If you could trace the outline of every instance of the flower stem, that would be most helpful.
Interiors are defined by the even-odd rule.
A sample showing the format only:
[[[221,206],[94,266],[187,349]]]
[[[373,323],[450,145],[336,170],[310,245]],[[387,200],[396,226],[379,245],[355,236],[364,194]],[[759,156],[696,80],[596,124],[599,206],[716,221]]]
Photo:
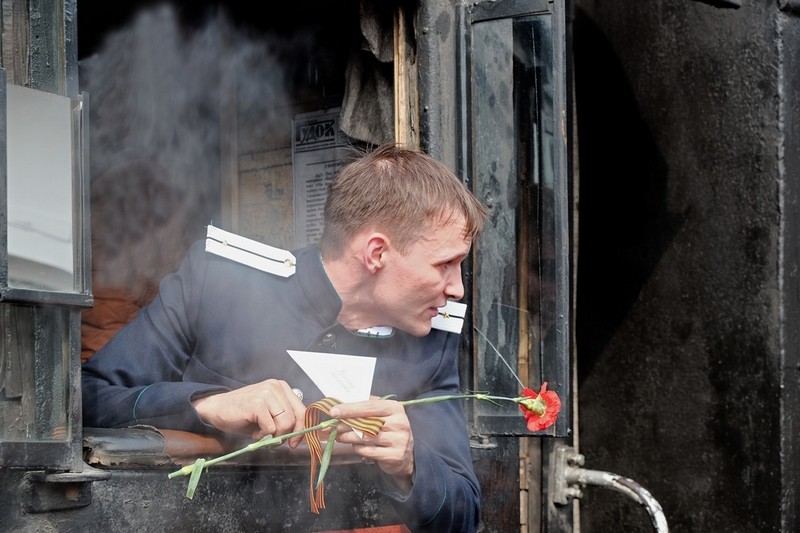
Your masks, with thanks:
[[[498,357],[504,364],[520,385],[524,388],[525,384],[521,380],[517,374],[503,356],[500,352],[484,333],[479,329],[474,326],[473,327],[484,339],[494,351]]]
[[[279,445],[288,439],[314,431],[325,429],[336,425],[340,419],[332,418],[311,427],[282,435],[277,437],[267,436],[242,448],[221,456],[204,461],[199,467],[205,469],[216,464],[256,450],[265,447]],[[399,403],[404,406],[419,405],[461,399],[474,399],[494,402],[499,401],[507,401],[524,405],[528,409],[541,415],[544,411],[546,404],[539,405],[536,401],[530,398],[519,397],[515,398],[491,395],[483,393],[474,393],[470,394],[459,394],[438,396],[401,401]],[[190,476],[198,466],[195,462],[169,474],[168,479],[183,476]]]
[[[233,458],[243,454],[252,452],[263,447],[278,445],[288,439],[314,431],[326,429],[335,425],[340,421],[337,419],[328,419],[315,426],[282,435],[278,437],[266,436],[259,440],[244,447],[224,455],[207,460],[203,463],[202,467],[207,468],[213,465]],[[176,477],[191,475],[195,469],[195,464],[184,466],[184,467],[168,475],[169,480]]]
[[[474,399],[490,401],[509,401],[520,404],[525,398],[514,398],[498,396],[495,396],[483,393],[473,393],[471,394],[465,394],[447,395],[424,398],[419,398],[411,400],[400,401],[399,403],[404,406],[416,405],[432,403],[436,403],[440,401],[463,399]]]

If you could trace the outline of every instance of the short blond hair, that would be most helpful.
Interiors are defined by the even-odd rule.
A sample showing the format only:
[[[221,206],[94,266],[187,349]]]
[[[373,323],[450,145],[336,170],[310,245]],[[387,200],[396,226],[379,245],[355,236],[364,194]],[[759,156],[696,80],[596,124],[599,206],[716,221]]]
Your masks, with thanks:
[[[401,253],[405,253],[410,246],[432,228],[432,224],[442,224],[461,214],[465,220],[465,237],[472,240],[479,234],[486,219],[486,211],[471,191],[444,165],[424,153],[390,144],[384,144],[344,166],[331,183],[324,211],[325,225],[320,242],[323,257],[333,260],[341,256],[352,239],[362,231],[373,228],[387,234]]]

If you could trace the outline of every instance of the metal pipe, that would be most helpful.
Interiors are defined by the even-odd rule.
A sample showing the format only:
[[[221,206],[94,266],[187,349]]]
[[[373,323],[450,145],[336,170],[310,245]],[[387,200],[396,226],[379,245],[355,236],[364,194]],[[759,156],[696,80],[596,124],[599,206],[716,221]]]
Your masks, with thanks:
[[[646,489],[631,479],[612,473],[567,466],[564,473],[568,485],[576,484],[583,486],[587,485],[603,487],[615,490],[627,496],[643,506],[650,516],[651,521],[657,533],[668,533],[667,521],[660,504]]]

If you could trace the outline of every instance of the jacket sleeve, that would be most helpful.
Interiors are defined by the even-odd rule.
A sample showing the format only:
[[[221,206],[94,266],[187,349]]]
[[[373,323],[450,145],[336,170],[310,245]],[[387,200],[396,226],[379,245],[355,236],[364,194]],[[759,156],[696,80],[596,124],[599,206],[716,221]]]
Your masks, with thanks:
[[[206,269],[202,240],[192,246],[177,272],[165,277],[153,302],[142,310],[132,322],[125,327],[82,366],[83,423],[88,427],[124,427],[136,424],[149,424],[157,427],[207,433],[217,431],[200,420],[191,404],[192,399],[228,389],[218,385],[184,382],[182,376],[192,353],[194,343],[193,328],[197,318],[198,303]]]
[[[404,495],[396,489],[388,475],[380,473],[384,490],[400,516],[413,532],[437,532],[448,531],[471,532],[478,529],[480,506],[480,488],[473,469],[469,442],[461,400],[449,400],[428,404],[409,406],[406,411],[411,423],[414,440],[414,453],[415,469],[410,492]],[[441,355],[441,363],[432,381],[432,388],[418,395],[419,398],[460,393],[457,368],[458,335],[448,334]]]

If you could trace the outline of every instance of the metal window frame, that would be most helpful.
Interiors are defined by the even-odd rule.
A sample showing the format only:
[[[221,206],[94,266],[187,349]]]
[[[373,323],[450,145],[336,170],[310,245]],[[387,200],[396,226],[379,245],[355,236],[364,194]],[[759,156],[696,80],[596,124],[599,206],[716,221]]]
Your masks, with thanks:
[[[480,2],[459,8],[460,37],[457,42],[458,132],[458,155],[460,174],[468,185],[474,186],[472,144],[474,140],[470,73],[472,69],[472,24],[496,19],[538,16],[550,17],[552,21],[552,35],[554,95],[554,129],[558,134],[554,147],[554,170],[558,199],[554,206],[554,233],[551,237],[556,244],[555,267],[555,329],[556,333],[550,352],[543,352],[540,371],[543,381],[557,380],[560,385],[558,392],[562,402],[561,412],[555,425],[555,431],[548,431],[547,436],[564,437],[572,434],[570,323],[570,268],[569,185],[570,181],[567,122],[568,101],[567,96],[568,72],[565,13],[563,3],[545,0],[507,0],[503,2]],[[513,429],[506,421],[479,416],[473,406],[470,410],[474,433],[481,435],[503,435],[526,436],[524,427]],[[476,379],[475,367],[478,363],[476,351],[477,338],[474,333],[464,336],[465,349],[474,356],[470,367],[462,372],[462,383],[473,383],[463,378]],[[469,264],[464,275],[470,286],[474,284],[475,273]],[[465,326],[472,330],[473,321],[469,320]]]
[[[30,67],[23,71],[0,71],[0,194],[0,311],[15,317],[22,311],[35,334],[31,340],[31,353],[23,354],[45,381],[59,380],[64,394],[63,408],[65,437],[48,440],[0,440],[0,469],[42,470],[48,476],[45,482],[80,482],[73,473],[83,471],[80,369],[80,330],[82,309],[92,306],[88,168],[89,156],[88,131],[89,101],[87,94],[80,94],[78,87],[76,0],[52,3],[48,0],[32,0],[25,13],[20,13],[19,26],[36,36],[38,45],[34,47],[24,41],[12,50],[13,55]],[[76,103],[73,119],[73,204],[74,270],[75,282],[73,292],[56,292],[8,287],[7,212],[7,162],[6,85],[7,81],[35,89],[69,97]],[[46,404],[53,399],[43,385],[44,397],[36,400]],[[35,12],[37,16],[25,16]]]
[[[24,303],[73,306],[82,308],[92,306],[91,279],[88,168],[89,152],[87,123],[89,99],[86,93],[70,98],[73,102],[73,170],[72,197],[74,252],[73,273],[76,289],[71,292],[67,292],[10,287],[8,281],[8,258],[7,177],[7,126],[5,115],[7,100],[6,72],[0,68],[0,106],[3,116],[0,126],[0,217],[0,301]]]

